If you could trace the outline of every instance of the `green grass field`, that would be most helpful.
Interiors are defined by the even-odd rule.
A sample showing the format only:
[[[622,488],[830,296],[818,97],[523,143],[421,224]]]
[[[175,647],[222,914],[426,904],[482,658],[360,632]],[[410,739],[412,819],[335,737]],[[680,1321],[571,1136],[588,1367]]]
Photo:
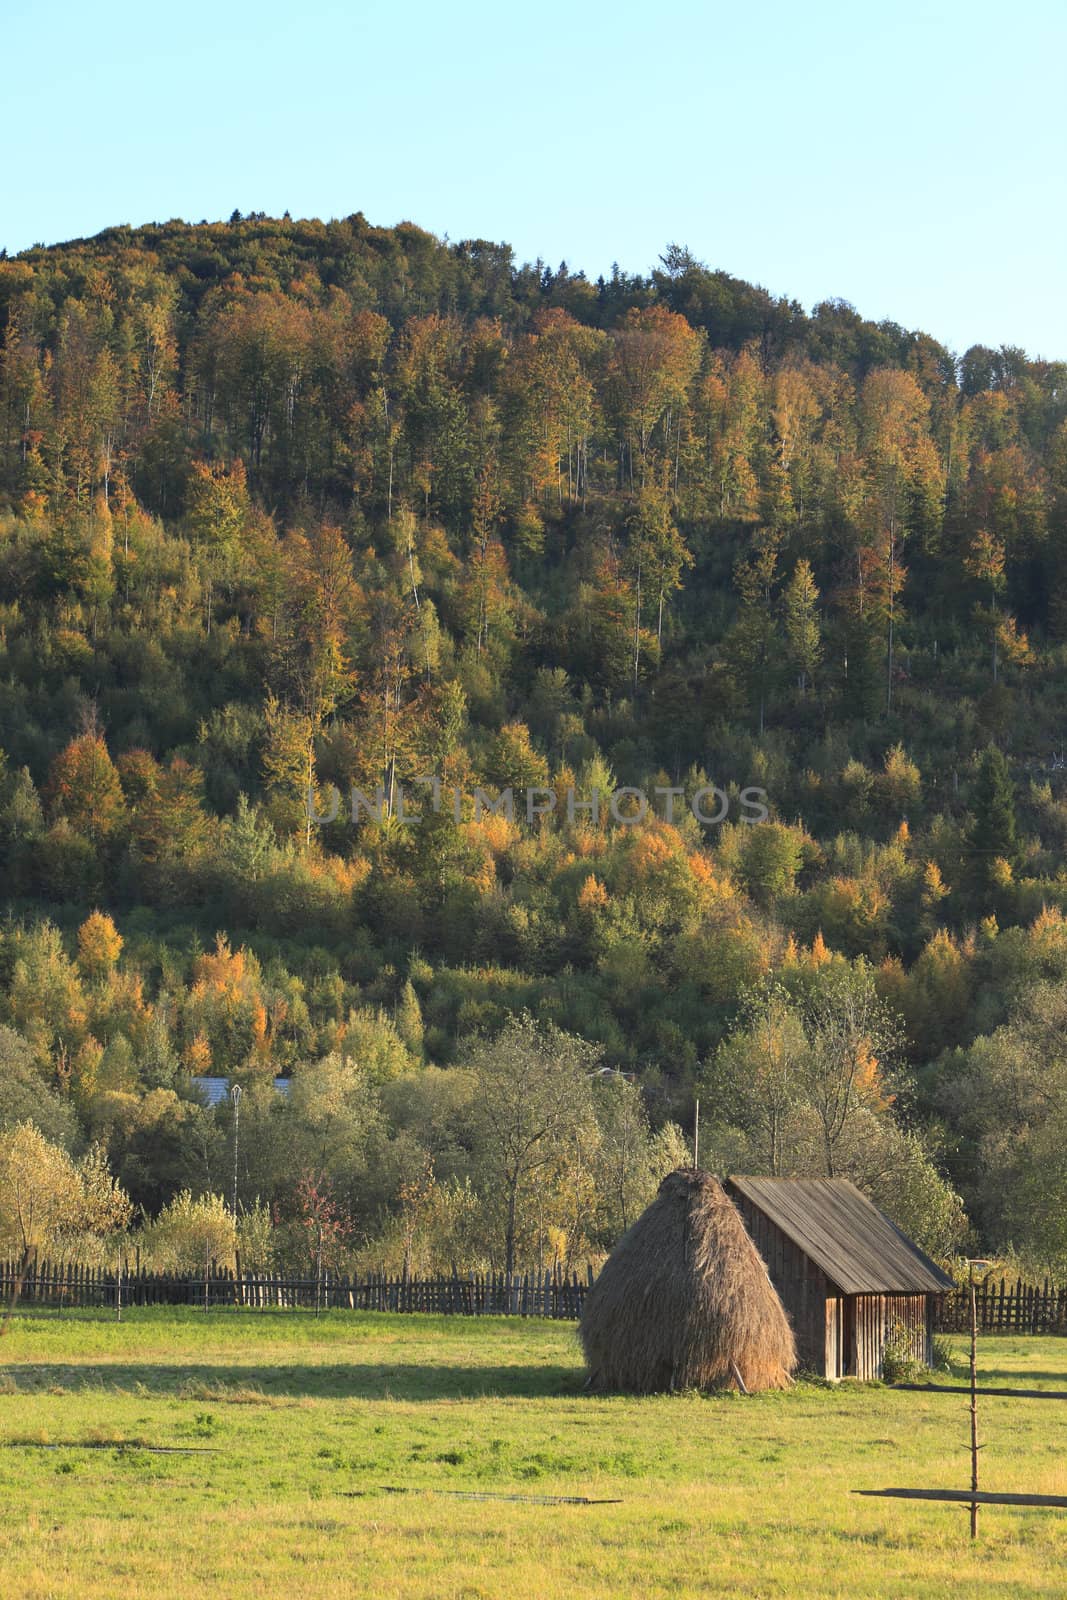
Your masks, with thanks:
[[[195,1594],[316,1600],[320,1597],[518,1597],[721,1596],[858,1597],[1067,1595],[1067,1512],[983,1509],[978,1547],[970,1545],[965,1508],[858,1498],[850,1489],[901,1485],[963,1487],[970,1481],[965,1396],[907,1393],[871,1386],[801,1386],[785,1395],[595,1399],[586,1395],[571,1325],[484,1319],[130,1310],[120,1326],[103,1313],[17,1316],[0,1344],[0,1593],[7,1599],[135,1600]],[[1067,1494],[1067,1402],[986,1398],[982,1407],[984,1488]],[[1067,1389],[1067,1339],[986,1339],[981,1346],[981,1371],[989,1383]],[[559,1506],[454,1494],[577,1495],[618,1503]]]

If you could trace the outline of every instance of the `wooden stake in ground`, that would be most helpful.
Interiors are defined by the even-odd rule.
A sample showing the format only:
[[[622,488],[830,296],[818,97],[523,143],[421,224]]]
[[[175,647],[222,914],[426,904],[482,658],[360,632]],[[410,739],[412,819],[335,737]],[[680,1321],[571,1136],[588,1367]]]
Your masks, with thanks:
[[[971,1341],[970,1346],[970,1396],[971,1432],[971,1490],[976,1495],[979,1488],[977,1406],[977,1317],[974,1266],[972,1261],[969,1265],[970,1316]],[[970,1532],[972,1540],[977,1538],[978,1500],[973,1498],[970,1507]]]
[[[978,1456],[979,1450],[977,1416],[977,1317],[975,1267],[987,1268],[991,1265],[985,1258],[968,1259],[970,1316],[970,1406],[971,1428],[971,1492],[977,1497],[979,1486]],[[977,1498],[970,1502],[970,1532],[972,1540],[977,1538],[978,1502]]]

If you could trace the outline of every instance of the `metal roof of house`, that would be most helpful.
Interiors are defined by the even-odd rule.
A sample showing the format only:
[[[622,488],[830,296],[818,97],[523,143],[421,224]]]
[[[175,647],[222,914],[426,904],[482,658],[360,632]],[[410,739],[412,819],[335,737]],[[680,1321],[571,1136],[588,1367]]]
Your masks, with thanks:
[[[224,1076],[206,1075],[195,1075],[191,1080],[194,1087],[205,1097],[208,1108],[213,1108],[226,1100],[230,1087],[230,1079]],[[274,1077],[273,1086],[278,1093],[288,1095],[291,1085],[291,1080],[284,1077]]]
[[[213,1107],[219,1104],[227,1097],[229,1089],[229,1078],[218,1076],[197,1075],[192,1077],[191,1081],[195,1089],[204,1096],[209,1107]]]
[[[743,1196],[767,1217],[824,1272],[842,1293],[942,1293],[954,1287],[952,1280],[889,1220],[856,1186],[846,1179],[801,1179],[730,1176],[725,1186]]]

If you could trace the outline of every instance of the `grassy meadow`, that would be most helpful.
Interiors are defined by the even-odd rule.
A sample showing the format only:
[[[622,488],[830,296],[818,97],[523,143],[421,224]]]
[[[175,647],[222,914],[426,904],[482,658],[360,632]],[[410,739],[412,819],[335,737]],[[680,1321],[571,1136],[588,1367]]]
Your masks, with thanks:
[[[135,1600],[203,1593],[230,1598],[358,1596],[404,1600],[494,1600],[498,1597],[740,1596],[757,1597],[1064,1596],[1067,1592],[1067,1512],[983,1509],[978,1547],[970,1546],[965,1508],[858,1498],[852,1488],[967,1485],[967,1416],[964,1395],[907,1393],[876,1386],[803,1384],[785,1395],[606,1399],[585,1396],[573,1326],[557,1323],[347,1314],[128,1310],[121,1325],[101,1313],[18,1315],[0,1343],[0,1593],[23,1600]],[[983,1488],[1067,1494],[1067,1402],[988,1398],[982,1403]],[[1067,1389],[1067,1339],[986,1338],[981,1347],[982,1374],[989,1383]],[[579,1505],[460,1497],[456,1494],[587,1497],[603,1504]]]

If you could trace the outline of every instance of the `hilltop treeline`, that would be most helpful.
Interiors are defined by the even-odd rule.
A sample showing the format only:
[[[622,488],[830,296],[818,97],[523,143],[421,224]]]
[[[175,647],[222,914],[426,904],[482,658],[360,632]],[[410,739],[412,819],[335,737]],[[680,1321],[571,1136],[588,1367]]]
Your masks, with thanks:
[[[103,1142],[142,1205],[221,1187],[189,1078],[213,1071],[260,1083],[334,1058],[364,1074],[389,1140],[402,1130],[384,1084],[462,1072],[522,1012],[599,1048],[598,1063],[635,1075],[652,1131],[688,1117],[697,1091],[716,1161],[786,1171],[851,1171],[938,1248],[963,1243],[958,1191],[985,1245],[1063,1259],[1067,1049],[1057,1017],[1067,968],[1061,730],[1067,620],[1067,366],[977,347],[958,358],[931,338],[827,302],[810,313],[670,248],[648,278],[518,265],[504,245],[442,242],[415,228],[235,217],[227,224],[155,224],[0,260],[0,576],[3,631],[1,837],[10,914],[0,947],[4,1016],[63,1112],[49,1136]],[[472,1123],[423,1118],[388,1181],[345,1178],[348,1209],[367,1237],[403,1210],[399,1191],[427,1161],[467,1184],[479,1165]],[[276,1168],[242,1174],[242,1197],[291,1206],[315,1159],[289,1172],[280,1139]],[[565,805],[622,788],[674,791],[638,823]],[[475,814],[471,794],[551,791],[557,806],[534,822]],[[381,795],[383,815],[308,823],[309,784],[326,816],[331,788]],[[560,1194],[568,1161],[552,1160],[521,1176],[526,1202]],[[702,825],[688,803],[713,782],[725,793],[725,821]],[[146,1115],[171,1154],[129,1162]],[[770,819],[747,823],[740,793],[764,789]],[[427,813],[415,827],[397,817],[401,793]],[[461,799],[430,809],[428,776]]]

